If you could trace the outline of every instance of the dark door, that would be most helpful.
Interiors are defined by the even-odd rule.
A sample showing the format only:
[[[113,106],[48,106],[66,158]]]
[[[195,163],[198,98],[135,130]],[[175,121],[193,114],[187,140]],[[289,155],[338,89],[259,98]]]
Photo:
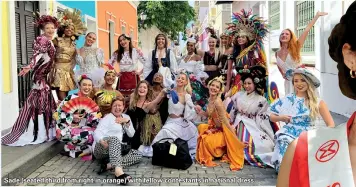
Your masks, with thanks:
[[[39,5],[38,1],[15,1],[15,14],[16,36],[16,41],[17,63],[17,72],[20,72],[22,67],[28,65],[33,54],[32,48],[32,44],[35,38],[40,34],[39,29],[35,28],[34,23],[34,15],[33,13],[39,9]],[[18,87],[19,107],[22,108],[30,90],[31,90],[32,82],[30,73],[22,77],[18,77]]]

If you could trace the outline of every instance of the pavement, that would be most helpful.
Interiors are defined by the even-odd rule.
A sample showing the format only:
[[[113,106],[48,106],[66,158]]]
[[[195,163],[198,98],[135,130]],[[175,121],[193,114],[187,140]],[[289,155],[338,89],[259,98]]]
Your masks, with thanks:
[[[130,175],[135,179],[128,185],[135,186],[165,186],[169,185],[180,186],[239,186],[275,186],[277,176],[273,168],[258,168],[246,165],[239,171],[230,171],[228,164],[222,163],[218,166],[211,168],[204,167],[196,163],[186,170],[180,170],[151,165],[151,159],[147,158],[144,158],[140,163],[124,169],[125,173]],[[16,185],[21,186],[37,185],[60,186],[108,186],[115,185],[114,176],[113,172],[108,172],[98,175],[97,172],[100,166],[97,161],[83,161],[78,158],[75,159],[61,155],[57,155],[47,162],[26,178],[27,181],[22,181]],[[41,179],[45,179],[49,181],[41,181]],[[40,181],[30,181],[34,179]]]

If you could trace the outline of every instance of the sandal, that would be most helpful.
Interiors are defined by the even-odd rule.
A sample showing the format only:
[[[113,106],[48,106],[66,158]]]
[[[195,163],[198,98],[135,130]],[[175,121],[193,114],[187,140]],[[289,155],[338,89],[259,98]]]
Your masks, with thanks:
[[[119,176],[115,176],[115,179],[119,179],[120,183],[120,185],[125,185],[133,178],[131,176],[125,173]]]

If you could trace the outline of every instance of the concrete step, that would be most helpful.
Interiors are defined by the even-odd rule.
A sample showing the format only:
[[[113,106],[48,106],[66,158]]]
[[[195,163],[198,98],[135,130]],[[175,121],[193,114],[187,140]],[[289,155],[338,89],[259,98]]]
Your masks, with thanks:
[[[18,184],[17,179],[20,180],[28,176],[41,166],[60,152],[63,148],[64,144],[57,141],[52,141],[44,143],[35,145],[31,145],[20,147],[13,147],[1,145],[1,162],[2,186],[12,186]]]

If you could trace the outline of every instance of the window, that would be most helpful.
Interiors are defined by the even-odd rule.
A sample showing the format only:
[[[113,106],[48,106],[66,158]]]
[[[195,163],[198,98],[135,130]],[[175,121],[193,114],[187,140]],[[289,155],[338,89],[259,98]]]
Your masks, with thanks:
[[[111,56],[111,55],[114,51],[115,49],[114,48],[115,32],[115,23],[113,21],[109,21],[109,56]]]
[[[121,32],[122,34],[126,34],[126,26],[122,24],[121,28]]]
[[[269,21],[271,26],[271,30],[276,30],[280,29],[280,1],[270,1],[269,4]]]
[[[306,27],[313,18],[315,13],[314,12],[315,7],[314,5],[314,1],[298,1],[296,5],[297,6],[296,11],[297,9],[297,36],[299,37],[304,31]],[[313,26],[309,33],[302,49],[301,50],[302,53],[314,53],[315,48],[314,39],[314,26]]]

